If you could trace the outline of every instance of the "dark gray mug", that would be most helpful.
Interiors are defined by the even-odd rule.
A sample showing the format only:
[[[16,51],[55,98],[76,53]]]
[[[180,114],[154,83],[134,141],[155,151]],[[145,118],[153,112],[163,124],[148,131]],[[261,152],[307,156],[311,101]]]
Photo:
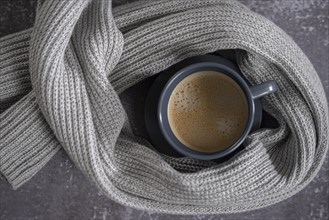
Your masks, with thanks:
[[[204,55],[187,59],[175,65],[161,73],[159,75],[152,85],[147,96],[145,108],[145,122],[147,131],[154,146],[161,152],[171,156],[180,156],[184,155],[193,158],[205,160],[211,160],[225,157],[235,152],[242,144],[250,132],[259,128],[262,118],[262,108],[259,98],[277,91],[277,85],[275,81],[271,80],[258,85],[252,86],[244,79],[238,67],[230,61],[219,56],[211,55]],[[190,149],[179,141],[171,129],[168,118],[168,105],[171,94],[177,85],[186,77],[200,71],[214,71],[223,73],[232,78],[243,90],[248,102],[248,121],[243,133],[235,143],[221,151],[209,153],[200,152]]]

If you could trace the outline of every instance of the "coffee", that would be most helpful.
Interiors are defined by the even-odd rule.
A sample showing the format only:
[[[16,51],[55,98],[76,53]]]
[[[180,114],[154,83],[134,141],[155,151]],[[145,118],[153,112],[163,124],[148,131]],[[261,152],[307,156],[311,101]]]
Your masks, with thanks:
[[[174,134],[180,142],[189,148],[196,151],[209,153],[223,150],[235,143],[243,133],[247,124],[248,118],[248,103],[245,94],[239,85],[231,78],[225,74],[213,71],[200,71],[192,74],[183,79],[174,89],[170,97],[168,105],[168,118],[171,129]]]

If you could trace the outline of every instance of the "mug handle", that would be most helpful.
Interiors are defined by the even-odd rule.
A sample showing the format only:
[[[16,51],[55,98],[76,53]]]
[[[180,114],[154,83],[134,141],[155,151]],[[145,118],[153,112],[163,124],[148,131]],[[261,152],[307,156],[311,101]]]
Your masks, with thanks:
[[[278,88],[276,81],[272,80],[265,82],[251,87],[250,89],[253,99],[256,99],[275,92],[279,89]]]

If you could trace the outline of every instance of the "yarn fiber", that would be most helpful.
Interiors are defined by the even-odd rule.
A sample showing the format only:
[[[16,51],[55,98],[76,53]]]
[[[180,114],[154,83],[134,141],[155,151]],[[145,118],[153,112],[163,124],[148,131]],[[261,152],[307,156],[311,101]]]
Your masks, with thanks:
[[[62,146],[78,168],[108,197],[122,204],[135,208],[158,212],[180,214],[200,214],[240,212],[264,207],[286,199],[304,188],[315,176],[323,163],[328,147],[328,106],[321,82],[311,63],[294,41],[276,25],[237,2],[232,0],[150,0],[131,3],[112,9],[110,0],[48,0],[39,2],[34,28],[0,38],[0,174],[16,189],[37,173]],[[278,83],[279,91],[262,99],[263,108],[279,122],[279,128],[263,128],[249,135],[244,149],[229,160],[220,164],[188,158],[173,158],[159,154],[146,140],[133,134],[126,114],[118,95],[128,88],[186,58],[228,49],[234,50],[237,63],[243,74],[253,85],[273,79]]]

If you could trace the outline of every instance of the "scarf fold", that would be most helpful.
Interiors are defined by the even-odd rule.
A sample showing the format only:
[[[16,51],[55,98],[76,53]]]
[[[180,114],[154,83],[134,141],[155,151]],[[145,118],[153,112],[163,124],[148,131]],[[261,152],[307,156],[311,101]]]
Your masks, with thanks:
[[[45,165],[62,146],[78,168],[109,198],[127,206],[152,211],[177,214],[200,214],[240,212],[264,207],[286,199],[304,188],[315,176],[323,163],[328,147],[328,106],[321,82],[311,63],[292,39],[273,23],[237,2],[230,0],[151,0],[136,2],[112,9],[110,0],[47,0],[39,4],[34,28],[0,38],[0,173],[15,189],[27,181]],[[148,142],[132,133],[127,116],[118,95],[128,88],[186,58],[227,49],[235,50],[236,61],[245,77],[254,85],[269,80],[276,80],[280,91],[262,99],[263,108],[279,122],[280,126],[274,129],[264,128],[250,134],[246,142],[246,148],[224,163],[219,164],[187,158],[171,158],[155,152]]]

